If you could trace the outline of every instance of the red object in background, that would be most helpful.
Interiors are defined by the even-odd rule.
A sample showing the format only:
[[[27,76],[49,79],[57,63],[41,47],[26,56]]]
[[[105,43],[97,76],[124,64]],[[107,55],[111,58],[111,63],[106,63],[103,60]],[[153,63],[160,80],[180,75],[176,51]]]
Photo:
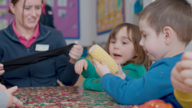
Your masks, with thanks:
[[[164,101],[157,99],[156,100],[152,100],[147,102],[143,104],[136,108],[173,108],[171,104],[167,103],[164,102]],[[134,106],[133,108],[135,108]]]

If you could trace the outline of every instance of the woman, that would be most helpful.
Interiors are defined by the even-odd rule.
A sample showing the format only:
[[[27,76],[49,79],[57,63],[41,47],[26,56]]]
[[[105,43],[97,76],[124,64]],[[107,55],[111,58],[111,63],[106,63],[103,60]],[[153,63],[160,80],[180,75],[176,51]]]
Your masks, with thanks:
[[[74,45],[70,52],[70,58],[63,55],[45,60],[41,62],[23,67],[10,72],[4,72],[2,62],[6,61],[20,57],[25,56],[43,51],[43,49],[48,49],[46,50],[53,49],[59,47],[65,46],[66,43],[61,32],[49,27],[42,25],[39,21],[41,15],[42,9],[43,0],[11,0],[9,7],[9,12],[15,16],[15,20],[5,29],[0,31],[0,74],[5,73],[1,76],[3,79],[2,83],[7,87],[17,86],[20,87],[46,86],[58,86],[57,79],[58,79],[65,85],[74,85],[76,82],[79,76],[75,73],[74,68],[74,64],[78,58],[82,55],[83,50],[82,46],[78,45]],[[36,50],[38,46],[40,49]]]

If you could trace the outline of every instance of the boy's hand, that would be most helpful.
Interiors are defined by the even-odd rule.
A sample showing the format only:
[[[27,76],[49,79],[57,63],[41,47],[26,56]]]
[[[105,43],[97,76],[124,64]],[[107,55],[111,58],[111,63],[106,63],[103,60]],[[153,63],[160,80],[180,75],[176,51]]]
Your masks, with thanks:
[[[83,47],[82,46],[78,44],[78,41],[74,42],[76,43],[76,46],[75,44],[69,52],[70,60],[70,62],[73,64],[75,64],[76,60],[80,58],[83,52]]]
[[[0,90],[7,90],[5,86],[1,84],[0,85]]]
[[[82,72],[84,67],[85,70],[87,70],[88,63],[87,62],[85,59],[83,59],[79,60],[79,61],[75,63],[75,72],[80,75]]]
[[[97,61],[93,59],[93,63],[95,67],[97,74],[101,77],[103,77],[105,74],[110,73],[110,69],[109,68],[105,63],[103,59],[101,60],[101,64]]]
[[[192,53],[188,52],[184,53],[181,59],[182,59],[180,63],[179,61],[172,70],[171,77],[172,84],[174,88],[180,91],[184,92],[188,92],[192,93]]]
[[[118,72],[117,72],[113,75],[118,76],[122,79],[125,79],[126,75],[125,74],[122,70],[122,68],[120,64],[118,64]]]
[[[6,90],[5,91],[7,95],[8,99],[8,102],[7,107],[11,107],[13,103],[14,104],[18,106],[23,106],[23,103],[18,99],[14,96],[11,94],[14,92],[18,89],[16,85],[15,87],[10,88]]]
[[[0,75],[2,75],[5,71],[3,67],[3,64],[0,63]]]

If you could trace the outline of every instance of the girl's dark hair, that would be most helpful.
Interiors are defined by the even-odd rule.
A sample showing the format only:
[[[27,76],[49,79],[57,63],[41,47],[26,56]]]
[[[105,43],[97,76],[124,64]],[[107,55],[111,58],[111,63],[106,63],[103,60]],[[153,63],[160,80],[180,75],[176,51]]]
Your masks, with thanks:
[[[122,65],[126,65],[130,63],[136,64],[135,63],[140,65],[144,65],[146,69],[147,70],[148,70],[152,63],[152,61],[150,61],[147,55],[143,49],[142,46],[139,45],[139,43],[141,39],[141,34],[138,26],[128,23],[123,23],[121,24],[120,24],[113,29],[110,34],[108,40],[106,48],[106,50],[109,54],[109,47],[110,41],[111,39],[115,39],[116,34],[117,34],[122,27],[126,27],[127,29],[128,38],[133,44],[137,55],[135,56],[130,60],[129,60],[124,64]],[[128,48],[127,50],[129,50]]]

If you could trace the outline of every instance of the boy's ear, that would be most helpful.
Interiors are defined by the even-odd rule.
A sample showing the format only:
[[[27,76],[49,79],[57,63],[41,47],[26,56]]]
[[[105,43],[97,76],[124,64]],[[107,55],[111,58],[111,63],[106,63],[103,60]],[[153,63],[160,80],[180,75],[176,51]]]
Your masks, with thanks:
[[[165,28],[164,26],[163,32],[164,34],[165,44],[168,45],[171,43],[174,37],[173,33],[174,35],[174,31],[171,27],[167,26]]]

